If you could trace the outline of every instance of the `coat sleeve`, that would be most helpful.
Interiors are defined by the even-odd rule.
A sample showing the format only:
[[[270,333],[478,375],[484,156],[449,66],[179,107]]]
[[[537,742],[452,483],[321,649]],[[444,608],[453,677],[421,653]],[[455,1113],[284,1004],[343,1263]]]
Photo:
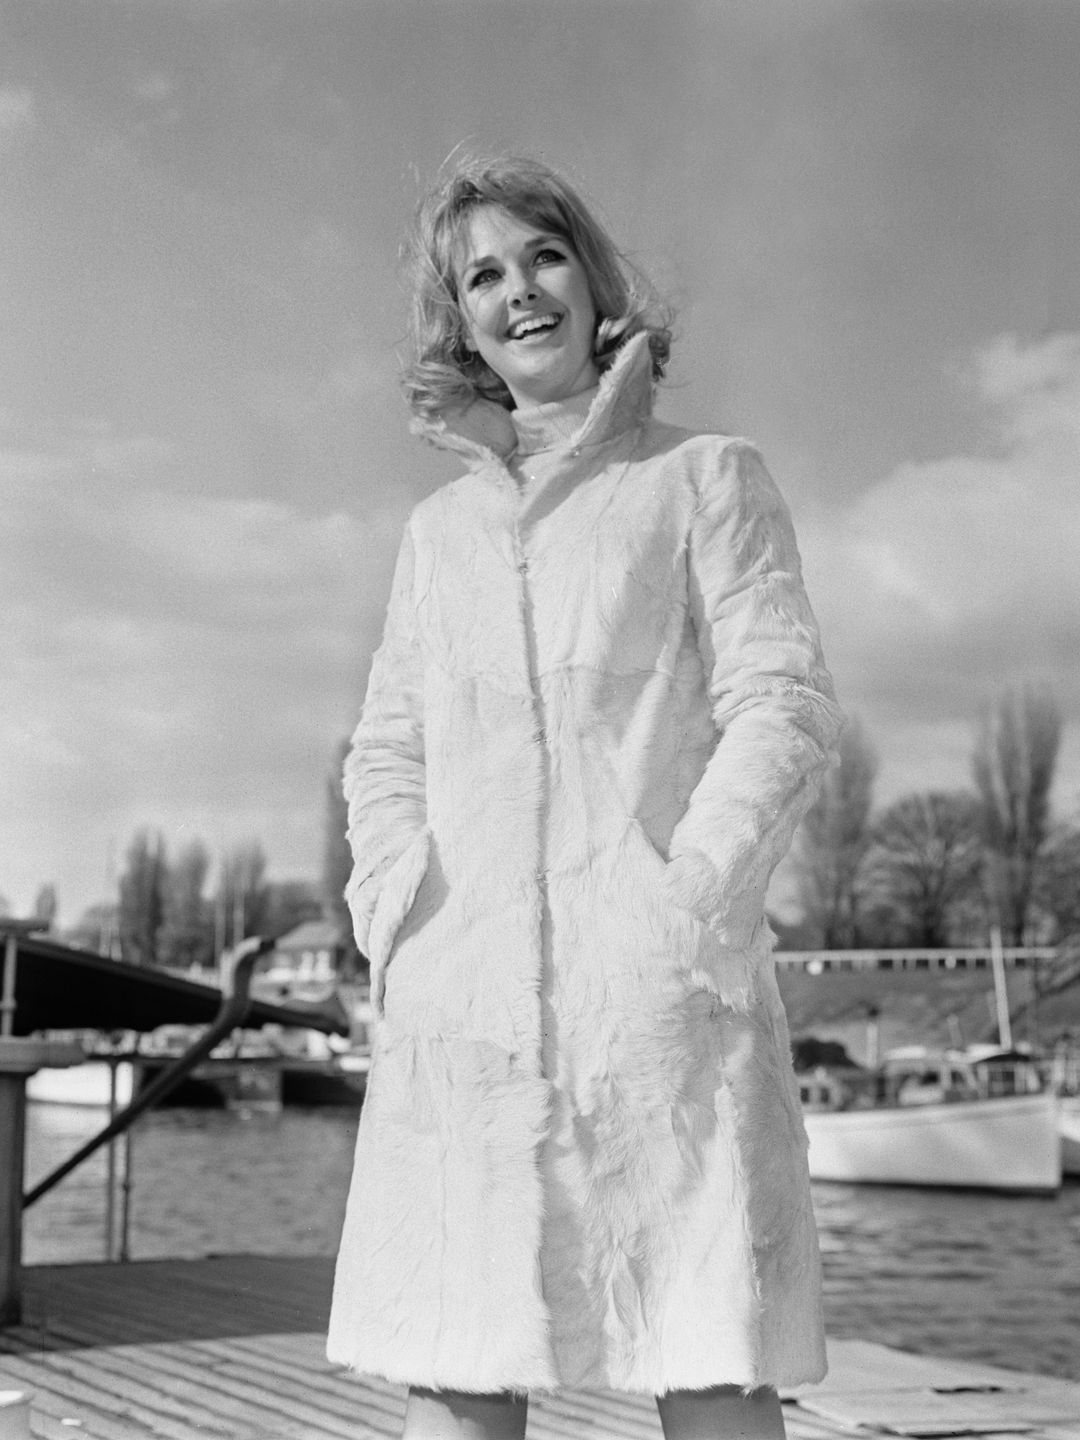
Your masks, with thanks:
[[[398,554],[382,641],[373,658],[361,719],[354,733],[344,767],[344,788],[348,817],[348,836],[354,867],[345,892],[359,949],[370,956],[369,934],[384,879],[416,841],[426,835],[426,798],[421,658],[414,599],[414,550],[411,531],[407,529]]]
[[[688,542],[689,603],[715,726],[716,746],[671,838],[667,879],[677,901],[695,913],[734,948],[745,948],[762,916],[767,885],[832,760],[842,721],[821,651],[817,626],[803,587],[800,562],[789,512],[755,448],[742,440],[726,444],[702,487]]]

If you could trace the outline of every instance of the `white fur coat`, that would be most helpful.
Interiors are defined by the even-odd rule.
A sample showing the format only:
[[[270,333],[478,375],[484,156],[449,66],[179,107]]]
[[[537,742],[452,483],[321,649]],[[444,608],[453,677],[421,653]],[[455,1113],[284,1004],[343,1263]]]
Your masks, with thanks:
[[[345,776],[355,870],[348,892],[359,946],[369,956],[379,1024],[337,1271],[328,1350],[331,1359],[398,1381],[469,1391],[591,1386],[652,1393],[730,1383],[746,1387],[814,1380],[824,1373],[818,1262],[801,1119],[763,909],[766,886],[829,760],[840,722],[807,600],[788,514],[755,449],[744,441],[676,429],[652,420],[649,351],[643,335],[629,342],[605,377],[583,425],[524,499],[503,461],[515,442],[508,414],[484,401],[429,433],[465,455],[471,471],[418,506],[406,527],[386,622]]]

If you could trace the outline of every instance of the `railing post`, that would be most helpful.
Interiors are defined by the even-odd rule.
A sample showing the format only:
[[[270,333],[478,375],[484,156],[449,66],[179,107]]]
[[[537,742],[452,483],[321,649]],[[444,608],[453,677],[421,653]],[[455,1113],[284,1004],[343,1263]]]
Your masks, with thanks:
[[[0,1152],[9,1168],[10,1182],[0,1187],[0,1327],[19,1323],[21,1316],[21,1284],[22,1212],[21,1193],[24,1168],[25,1106],[25,1073],[0,1070]]]
[[[0,1038],[13,1036],[14,1016],[16,1005],[15,991],[17,963],[17,933],[12,930],[6,933],[5,938],[2,986],[0,990]]]
[[[105,1238],[105,1262],[113,1262],[115,1255],[116,1163],[116,1138],[108,1143],[106,1155]],[[110,1123],[115,1119],[118,1108],[117,1093],[118,1063],[114,1055],[110,1055],[107,1060],[109,1072],[108,1118]]]
[[[25,1114],[25,1075],[17,1073],[0,1073],[0,1154],[6,1158],[12,1179],[0,1195],[0,1326],[18,1322],[21,1317],[20,1275],[22,1220],[21,1189],[24,1170]],[[5,937],[2,985],[0,992],[0,1038],[10,1038],[13,1033],[17,955],[17,940],[14,932],[8,932]]]
[[[130,1245],[130,1231],[132,1198],[134,1185],[133,1150],[135,1131],[130,1127],[124,1134],[124,1165],[122,1185],[120,1237],[118,1258],[123,1263],[131,1260]],[[138,1075],[136,1070],[136,1085]]]

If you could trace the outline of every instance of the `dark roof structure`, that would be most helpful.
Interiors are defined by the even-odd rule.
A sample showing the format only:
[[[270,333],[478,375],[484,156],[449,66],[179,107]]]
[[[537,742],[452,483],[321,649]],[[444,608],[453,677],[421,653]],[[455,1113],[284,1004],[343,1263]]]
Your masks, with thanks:
[[[169,974],[123,963],[62,944],[40,934],[17,934],[12,1034],[23,1036],[45,1030],[149,1031],[165,1024],[207,1024],[216,1019],[224,997],[217,988]],[[315,1029],[327,1033],[348,1034],[349,1019],[337,998],[311,1005],[296,1002],[285,1005],[252,999],[243,1024],[255,1028],[268,1024]],[[0,926],[0,970],[4,964],[4,936]]]
[[[310,920],[301,923],[275,941],[275,949],[279,951],[296,951],[325,949],[332,950],[340,948],[343,943],[342,927],[339,923],[322,920]]]

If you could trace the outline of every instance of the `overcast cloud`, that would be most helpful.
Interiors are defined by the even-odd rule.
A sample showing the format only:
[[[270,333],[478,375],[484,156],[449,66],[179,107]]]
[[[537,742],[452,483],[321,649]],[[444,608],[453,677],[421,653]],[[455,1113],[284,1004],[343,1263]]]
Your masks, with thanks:
[[[537,153],[569,169],[680,307],[674,361],[660,411],[681,423],[730,429],[758,440],[795,513],[809,586],[844,705],[863,718],[881,754],[880,800],[926,785],[964,785],[978,711],[1007,684],[1049,683],[1062,703],[1067,733],[1055,801],[1062,815],[1080,805],[1080,486],[1080,91],[1076,84],[1080,8],[1051,1],[730,0],[551,0],[542,8],[505,0],[296,0],[295,5],[41,1],[0,15],[0,891],[20,911],[53,880],[67,921],[103,894],[137,825],[159,826],[170,843],[260,838],[279,877],[318,874],[324,779],[336,745],[355,721],[401,527],[410,507],[456,468],[410,438],[395,383],[405,310],[395,271],[399,235],[419,188],[457,142]]]
[[[1000,336],[953,376],[953,385],[973,388],[984,417],[985,447],[978,452],[902,464],[851,502],[803,516],[800,531],[805,563],[834,671],[847,705],[864,716],[885,761],[888,790],[967,782],[963,764],[980,711],[1006,684],[1047,686],[1055,692],[1069,721],[1080,712],[1080,565],[1080,506],[1076,497],[1080,458],[1080,334],[1062,334],[1024,345],[1013,336]],[[1061,797],[1068,803],[1077,790],[1075,735],[1071,728]]]

